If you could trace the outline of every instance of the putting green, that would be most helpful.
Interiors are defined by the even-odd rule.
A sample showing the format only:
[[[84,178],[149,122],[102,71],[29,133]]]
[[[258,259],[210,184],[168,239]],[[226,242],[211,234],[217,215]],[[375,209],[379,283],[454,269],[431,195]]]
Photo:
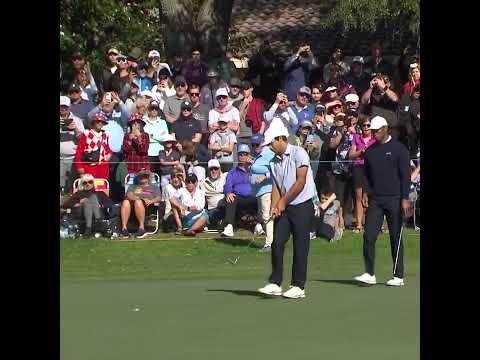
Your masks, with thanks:
[[[264,285],[270,270],[269,256],[246,246],[250,240],[239,241],[237,246],[205,239],[143,242],[61,241],[61,359],[113,360],[132,359],[230,359],[366,359],[370,360],[419,359],[419,234],[409,230],[405,232],[406,286],[392,289],[382,284],[371,287],[361,287],[351,280],[363,270],[360,236],[348,232],[340,244],[330,244],[320,240],[312,241],[306,299],[296,300],[262,297],[254,291]],[[384,283],[392,274],[388,240],[382,235],[377,244],[377,281]],[[290,241],[286,252],[284,288],[289,284],[292,251]],[[226,259],[239,257],[235,266]]]

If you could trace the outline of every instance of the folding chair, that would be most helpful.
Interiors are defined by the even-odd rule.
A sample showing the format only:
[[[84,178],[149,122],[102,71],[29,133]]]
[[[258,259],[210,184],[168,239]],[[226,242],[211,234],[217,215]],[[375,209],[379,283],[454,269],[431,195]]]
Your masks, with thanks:
[[[94,188],[96,192],[101,192],[105,193],[106,196],[109,197],[109,193],[110,189],[108,180],[107,179],[99,178],[95,178],[94,181]],[[75,193],[79,191],[80,180],[82,179],[78,178],[73,183],[72,188],[72,192]],[[101,210],[103,214],[103,219],[107,218],[108,214],[108,209],[104,208],[101,205]],[[67,214],[71,214],[71,209],[67,209]],[[82,225],[85,222],[81,222]]]
[[[145,214],[145,223],[150,222],[154,224],[155,228],[153,232],[146,231],[146,235],[156,234],[159,228],[160,218],[160,202],[152,204],[155,208],[155,212],[149,215]],[[124,180],[125,188],[125,195],[128,191],[128,188],[132,185],[137,185],[137,179],[136,174],[131,173],[127,174]],[[150,184],[160,186],[160,177],[158,174],[151,172]]]

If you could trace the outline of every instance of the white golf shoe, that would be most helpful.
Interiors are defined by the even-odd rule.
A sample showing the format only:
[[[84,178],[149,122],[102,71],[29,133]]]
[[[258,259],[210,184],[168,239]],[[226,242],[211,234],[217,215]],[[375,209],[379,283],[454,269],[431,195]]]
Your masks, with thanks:
[[[265,286],[265,287],[258,289],[259,292],[263,294],[270,295],[275,295],[279,296],[282,295],[282,288],[276,284],[270,283]]]
[[[254,231],[254,235],[257,236],[265,234],[265,230],[264,232],[262,225],[259,223],[258,222],[255,226]]]
[[[371,275],[367,273],[362,274],[362,275],[355,277],[355,281],[356,280],[363,283],[371,285],[375,285],[376,283],[376,279],[375,275]]]
[[[403,278],[393,277],[393,279],[388,280],[386,283],[387,285],[392,286],[404,286],[404,282]]]
[[[283,295],[283,297],[294,299],[301,298],[306,298],[305,291],[295,286],[291,286],[289,290],[285,291],[282,295]]]
[[[222,233],[221,232],[222,236],[230,237],[233,237],[234,235],[233,226],[230,224],[228,224],[224,229]]]

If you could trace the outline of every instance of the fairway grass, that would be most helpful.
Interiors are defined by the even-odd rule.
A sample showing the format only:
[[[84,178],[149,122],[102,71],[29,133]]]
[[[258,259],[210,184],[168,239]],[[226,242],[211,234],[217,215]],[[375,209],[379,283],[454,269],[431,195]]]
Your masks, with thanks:
[[[405,245],[405,287],[391,288],[383,284],[391,277],[392,264],[388,238],[382,234],[377,243],[376,273],[378,285],[371,287],[358,286],[352,278],[363,272],[361,235],[347,232],[339,244],[331,244],[319,239],[311,241],[306,299],[294,300],[261,296],[254,291],[265,284],[270,271],[270,254],[263,254],[248,245],[252,239],[248,232],[239,232],[240,240],[189,239],[159,235],[159,241],[116,241],[94,240],[90,241],[66,240],[61,242],[61,354],[62,360],[185,359],[311,359],[419,360],[419,326],[420,290],[419,267],[419,233],[407,229],[404,233]],[[284,288],[289,286],[291,267],[292,245],[290,240],[286,249]],[[236,265],[229,262],[237,258]]]

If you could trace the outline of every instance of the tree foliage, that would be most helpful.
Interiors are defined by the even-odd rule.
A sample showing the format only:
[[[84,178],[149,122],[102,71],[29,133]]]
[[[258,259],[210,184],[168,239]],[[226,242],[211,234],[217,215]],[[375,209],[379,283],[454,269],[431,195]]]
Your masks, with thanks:
[[[145,52],[154,49],[162,50],[163,41],[157,0],[60,0],[60,49],[61,59],[67,63],[72,52],[76,50],[83,50],[95,69],[104,58],[106,50],[110,47],[115,46],[122,52],[126,53],[137,45]]]
[[[351,31],[358,31],[375,32],[381,30],[390,29],[397,33],[405,33],[409,32],[418,36],[420,21],[420,0],[337,0],[333,9],[326,17],[323,24],[326,27],[341,30],[346,32]]]

